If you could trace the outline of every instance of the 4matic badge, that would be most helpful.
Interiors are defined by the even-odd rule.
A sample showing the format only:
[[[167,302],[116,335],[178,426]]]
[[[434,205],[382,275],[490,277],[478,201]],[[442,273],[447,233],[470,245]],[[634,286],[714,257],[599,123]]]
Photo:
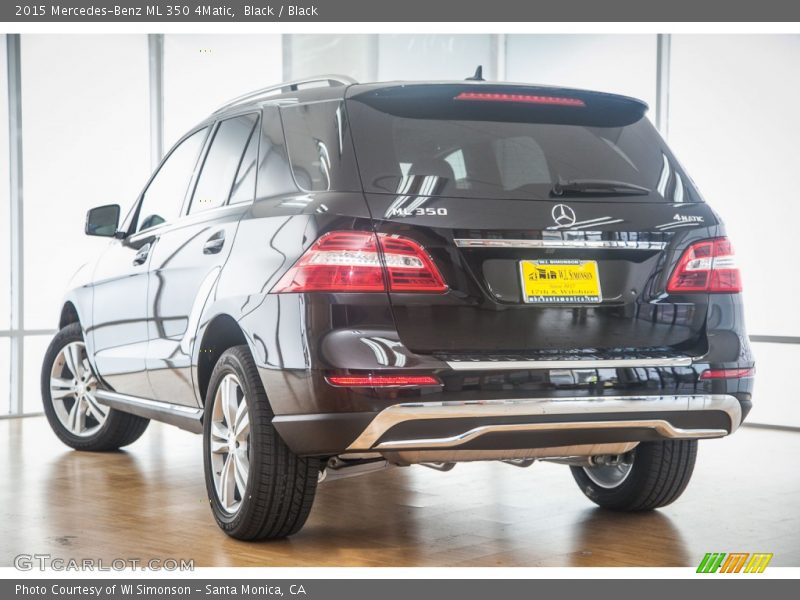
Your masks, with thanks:
[[[672,221],[685,222],[696,222],[700,223],[704,222],[704,218],[702,216],[690,215],[685,215],[675,214]]]

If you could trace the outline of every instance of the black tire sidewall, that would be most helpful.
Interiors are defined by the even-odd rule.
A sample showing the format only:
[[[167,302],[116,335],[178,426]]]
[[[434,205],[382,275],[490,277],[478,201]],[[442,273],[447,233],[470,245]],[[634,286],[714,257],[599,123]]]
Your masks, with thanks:
[[[83,332],[79,323],[74,323],[64,327],[54,337],[47,349],[43,361],[41,377],[41,393],[44,413],[52,429],[61,440],[70,447],[78,449],[89,448],[102,439],[111,425],[112,417],[111,411],[97,432],[89,436],[78,436],[69,431],[61,422],[55,411],[50,389],[50,379],[53,365],[58,355],[65,346],[74,342],[85,342]]]
[[[255,508],[252,498],[256,478],[263,468],[261,461],[261,445],[265,443],[264,435],[269,433],[258,431],[258,420],[254,417],[263,406],[259,406],[259,398],[263,393],[260,388],[260,382],[252,382],[248,376],[240,358],[235,351],[226,351],[220,358],[210,378],[205,401],[203,435],[204,471],[209,502],[218,525],[226,532],[234,532],[251,519],[251,514]],[[245,494],[236,513],[228,513],[222,506],[217,495],[213,479],[210,457],[210,435],[214,397],[221,381],[227,374],[234,374],[243,388],[250,418],[249,457],[249,475]]]
[[[666,460],[665,447],[669,445],[674,449],[676,445],[681,444],[686,447],[696,456],[697,440],[667,440],[669,441],[642,442],[633,450],[633,462],[631,472],[621,484],[614,488],[603,488],[590,479],[583,467],[571,467],[572,475],[585,496],[600,506],[612,510],[634,512],[652,510],[669,504],[682,494],[691,476],[694,465],[694,458],[689,461],[687,469],[674,471],[671,477],[664,479],[662,471]],[[653,501],[652,496],[653,490],[659,490],[657,496],[664,497],[666,501]]]

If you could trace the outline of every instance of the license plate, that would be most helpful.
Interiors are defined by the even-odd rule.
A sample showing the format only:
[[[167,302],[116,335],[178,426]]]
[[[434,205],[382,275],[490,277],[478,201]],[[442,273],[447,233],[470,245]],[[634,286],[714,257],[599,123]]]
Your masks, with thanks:
[[[602,299],[597,265],[596,261],[544,259],[546,260],[528,260],[520,262],[523,298],[526,303],[560,303],[564,304],[599,303]]]

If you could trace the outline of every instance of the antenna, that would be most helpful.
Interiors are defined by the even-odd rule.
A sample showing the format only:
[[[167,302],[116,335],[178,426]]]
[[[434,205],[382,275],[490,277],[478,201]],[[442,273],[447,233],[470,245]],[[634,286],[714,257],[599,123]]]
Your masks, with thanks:
[[[486,81],[483,77],[483,70],[482,65],[479,65],[476,70],[473,76],[471,77],[467,77],[466,80],[469,81]]]

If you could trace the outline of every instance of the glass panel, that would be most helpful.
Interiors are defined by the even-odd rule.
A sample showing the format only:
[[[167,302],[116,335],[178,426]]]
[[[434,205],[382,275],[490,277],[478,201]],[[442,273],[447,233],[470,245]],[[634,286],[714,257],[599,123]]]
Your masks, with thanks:
[[[347,100],[362,179],[368,192],[422,193],[426,194],[492,198],[547,198],[559,185],[572,202],[593,197],[571,192],[570,185],[607,183],[608,195],[635,202],[672,200],[672,196],[665,197],[658,188],[669,152],[651,123],[642,116],[645,107],[641,103],[604,94],[572,92],[557,99],[575,104],[555,105],[547,103],[512,101],[473,100],[463,84],[397,86],[353,96]],[[508,97],[539,99],[538,88],[504,87],[495,90],[516,92]],[[294,141],[286,127],[290,156],[295,163]],[[696,199],[689,186],[684,186],[690,199]],[[296,109],[282,109],[285,115]]]
[[[222,206],[227,202],[232,189],[234,180],[248,143],[252,135],[257,119],[257,115],[246,115],[221,122],[214,133],[214,137],[203,164],[193,196],[189,212],[194,213]]]
[[[251,136],[249,143],[241,162],[231,192],[229,203],[234,204],[252,201],[254,199],[256,178],[259,133],[257,129]]]
[[[747,327],[750,334],[800,336],[800,314],[795,308],[800,292],[800,278],[791,274],[794,268],[792,258],[797,256],[794,225],[800,218],[800,208],[793,179],[800,161],[800,149],[794,132],[800,131],[800,114],[796,107],[800,86],[800,36],[764,35],[679,35],[672,38],[669,136],[671,145],[698,185],[705,198],[723,218],[734,245],[744,281]]]
[[[23,401],[22,405],[24,414],[37,413],[42,412],[41,385],[41,372],[44,355],[53,336],[26,336],[24,342],[23,389]]]
[[[9,328],[10,292],[9,284],[10,272],[9,224],[10,220],[9,205],[9,154],[8,121],[7,117],[0,119],[0,171],[0,330]],[[8,116],[8,91],[6,43],[6,35],[0,35],[0,115]],[[7,393],[5,389],[0,392],[0,415],[7,405],[1,403],[3,399],[8,397],[1,395]]]
[[[0,337],[0,415],[4,415],[10,413],[10,391],[9,372],[10,350],[10,342],[9,338],[4,338]]]
[[[208,127],[196,132],[181,142],[170,154],[146,190],[139,212],[136,230],[140,231],[172,221],[178,217],[187,194],[187,190],[208,132]]]
[[[294,34],[286,37],[287,50],[286,63],[286,78],[294,80],[323,74],[334,73],[349,76],[359,81],[374,81],[377,68],[377,51],[378,35],[340,35]]]
[[[652,110],[655,106],[656,88],[656,35],[610,35],[567,34],[563,35],[507,35],[506,60],[506,80],[510,81],[583,88],[632,96],[648,103]],[[654,109],[648,113],[651,120],[655,120]]]
[[[378,80],[385,81],[397,79],[414,80],[459,80],[473,75],[478,65],[483,65],[484,79],[495,79],[492,43],[492,35],[413,35],[379,35],[378,66]]]
[[[301,189],[308,191],[351,191],[360,189],[356,168],[343,107],[341,101],[326,101],[282,108],[281,112],[290,160],[295,180]]]
[[[800,403],[792,393],[794,382],[793,374],[800,359],[800,345],[789,344],[755,343],[753,347],[757,365],[753,401],[753,408],[748,418],[748,422],[800,427]]]
[[[236,97],[260,88],[279,83],[282,79],[282,48],[280,35],[225,35],[213,34],[193,35],[171,34],[164,37],[164,131],[165,148],[170,147],[181,137],[223,104]]]
[[[55,327],[60,310],[59,303],[71,277],[80,265],[94,258],[108,243],[107,239],[83,236],[86,211],[94,206],[116,203],[122,205],[124,215],[138,196],[150,172],[149,159],[148,69],[147,38],[143,35],[104,36],[100,35],[22,35],[22,79],[24,144],[25,260],[25,327],[37,329]]]

